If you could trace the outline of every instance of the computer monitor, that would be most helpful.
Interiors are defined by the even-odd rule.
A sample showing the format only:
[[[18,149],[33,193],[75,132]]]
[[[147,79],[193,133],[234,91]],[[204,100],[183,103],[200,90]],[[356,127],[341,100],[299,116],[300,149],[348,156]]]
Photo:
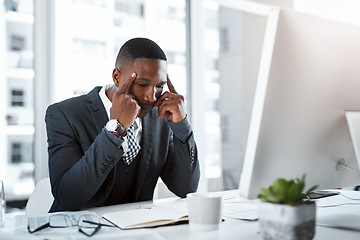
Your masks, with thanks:
[[[300,178],[305,174],[307,187],[318,185],[318,189],[324,189],[360,185],[360,174],[353,143],[345,114],[346,111],[351,111],[355,131],[359,122],[357,114],[360,108],[360,27],[285,9],[273,9],[268,18],[257,83],[242,171],[239,186],[240,195],[252,199],[256,197],[261,187],[268,187],[278,178],[284,178],[289,179]],[[359,137],[355,133],[354,138]]]

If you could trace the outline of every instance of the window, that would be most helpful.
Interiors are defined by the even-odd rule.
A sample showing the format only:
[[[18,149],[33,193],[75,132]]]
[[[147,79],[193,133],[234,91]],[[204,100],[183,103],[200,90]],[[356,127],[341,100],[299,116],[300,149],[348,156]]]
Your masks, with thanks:
[[[141,2],[133,1],[133,2],[117,0],[114,3],[114,10],[120,13],[125,13],[129,15],[138,17],[143,18],[145,13],[145,5]]]
[[[201,82],[201,84],[191,83],[197,88],[192,97],[197,99],[192,104],[201,104],[202,108],[194,106],[200,114],[193,112],[196,116],[193,120],[197,128],[195,130],[198,137],[199,152],[202,156],[202,178],[206,178],[204,182],[206,191],[217,191],[238,188],[250,120],[252,104],[257,78],[257,73],[261,55],[262,45],[266,24],[266,17],[248,13],[240,10],[244,7],[238,1],[227,1],[203,0],[201,4],[195,5],[202,12],[198,14],[203,17],[195,23],[197,31],[194,35],[203,41],[191,39],[198,44],[192,50],[201,57],[194,56],[201,70],[194,67],[193,71],[201,71],[196,74],[197,78],[192,80]],[[282,1],[281,5],[291,8],[291,1]],[[280,4],[275,0],[267,3],[274,2]],[[195,94],[202,95],[196,98]]]
[[[11,163],[18,163],[22,162],[22,144],[18,142],[16,143],[12,143],[11,158]]]
[[[185,57],[184,53],[175,52],[171,51],[167,51],[166,54],[168,60],[168,64],[181,65],[185,67],[186,61],[186,57]]]
[[[0,94],[3,98],[0,102],[0,176],[5,182],[7,201],[10,202],[14,200],[26,200],[33,190],[34,186],[34,165],[33,160],[34,130],[34,74],[34,38],[33,34],[34,14],[34,0],[0,0],[0,53]]]
[[[25,105],[24,102],[24,94],[23,90],[12,90],[11,93],[12,98],[11,102],[11,106],[16,107],[23,107]]]
[[[56,8],[55,35],[60,37],[55,40],[55,64],[54,103],[80,94],[86,94],[95,87],[113,83],[112,73],[119,48],[128,40],[135,37],[147,37],[155,41],[165,52],[169,59],[168,64],[168,71],[174,85],[178,92],[187,97],[186,49],[185,0],[115,0],[106,6],[94,5],[90,8],[84,4],[78,4],[81,0],[74,1],[69,7],[65,1],[56,1]],[[164,8],[172,14],[159,14],[158,8]],[[79,12],[81,12],[81,18],[79,18]],[[164,197],[161,193],[159,197]]]
[[[97,7],[105,8],[106,4],[106,0],[73,0],[73,3],[87,5]]]
[[[73,54],[76,55],[80,55],[87,56],[85,55],[99,57],[103,58],[106,57],[106,42],[88,40],[86,39],[80,39],[74,38],[73,41]]]

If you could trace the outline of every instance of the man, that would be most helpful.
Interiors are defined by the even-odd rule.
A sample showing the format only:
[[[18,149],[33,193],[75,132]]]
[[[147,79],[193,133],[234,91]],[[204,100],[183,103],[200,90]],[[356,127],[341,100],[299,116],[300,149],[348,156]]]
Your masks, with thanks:
[[[167,73],[167,60],[165,54],[155,42],[145,38],[135,38],[126,42],[120,49],[112,75],[114,84],[110,86],[96,87],[86,95],[73,98],[48,106],[45,119],[48,139],[49,169],[52,192],[55,199],[50,212],[69,210],[79,210],[93,207],[138,201],[151,200],[159,176],[170,190],[179,197],[185,197],[187,193],[196,191],[200,176],[196,145],[184,106],[184,97],[177,93]],[[163,88],[166,83],[169,91],[163,93]]]

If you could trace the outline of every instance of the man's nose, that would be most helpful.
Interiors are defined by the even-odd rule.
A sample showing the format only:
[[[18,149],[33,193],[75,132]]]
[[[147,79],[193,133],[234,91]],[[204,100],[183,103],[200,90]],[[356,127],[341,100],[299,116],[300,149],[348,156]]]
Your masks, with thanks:
[[[144,101],[145,100],[149,102],[156,102],[157,99],[155,93],[156,93],[155,86],[154,88],[150,87],[149,88],[146,92],[144,97]]]

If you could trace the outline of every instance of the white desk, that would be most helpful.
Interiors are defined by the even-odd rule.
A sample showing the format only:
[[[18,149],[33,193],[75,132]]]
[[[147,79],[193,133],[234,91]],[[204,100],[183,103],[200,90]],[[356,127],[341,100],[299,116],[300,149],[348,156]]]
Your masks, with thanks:
[[[220,229],[216,231],[201,232],[191,231],[188,224],[172,226],[168,226],[142,230],[123,230],[116,228],[110,228],[104,227],[91,239],[116,239],[109,237],[116,235],[121,236],[125,234],[141,232],[148,233],[155,233],[160,235],[165,239],[180,240],[199,240],[203,239],[210,240],[221,239],[225,240],[240,239],[252,240],[261,239],[258,221],[244,221],[226,217],[224,217],[225,221],[220,224]],[[317,226],[314,240],[344,239],[349,240],[356,240],[360,239],[360,231],[351,231]],[[11,239],[45,239],[41,234],[36,236],[28,234],[25,237],[14,234],[14,219],[7,218],[7,220],[5,229],[0,230],[0,240]],[[143,202],[141,203],[134,203],[95,208],[88,210],[95,212],[101,217],[104,213],[118,211],[138,208],[141,205],[146,204]],[[360,219],[360,205],[348,205],[337,208],[332,208],[332,212],[348,212],[355,213]],[[58,234],[53,236],[46,235],[46,239],[50,240],[55,239],[90,239],[74,231],[73,237],[67,238],[63,238]],[[155,201],[155,205],[156,203],[176,201],[175,197],[168,199]],[[322,214],[325,209],[318,210],[318,212]]]

